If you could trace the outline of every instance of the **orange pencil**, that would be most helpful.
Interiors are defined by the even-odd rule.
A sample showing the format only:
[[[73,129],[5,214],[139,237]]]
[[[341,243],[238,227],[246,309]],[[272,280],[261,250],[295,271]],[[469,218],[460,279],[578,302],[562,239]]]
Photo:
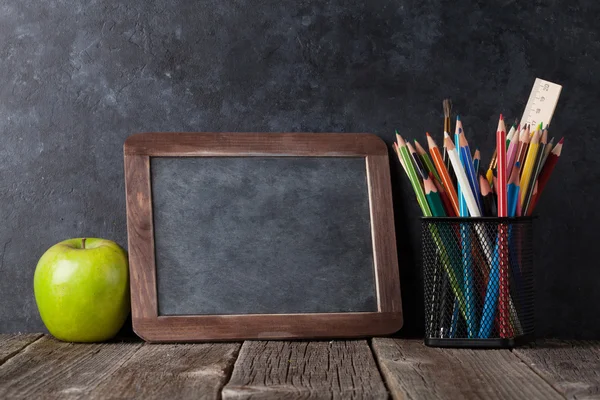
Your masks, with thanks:
[[[454,210],[454,215],[459,215],[459,208],[458,199],[455,187],[443,161],[440,151],[432,137],[427,133],[426,133],[429,149],[431,155],[436,168],[441,178],[447,194],[451,202],[452,206]]]

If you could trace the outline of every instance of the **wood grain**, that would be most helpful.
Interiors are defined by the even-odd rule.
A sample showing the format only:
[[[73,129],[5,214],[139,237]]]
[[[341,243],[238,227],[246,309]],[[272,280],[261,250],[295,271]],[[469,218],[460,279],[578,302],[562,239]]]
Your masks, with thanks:
[[[229,377],[241,344],[236,343],[227,344],[145,345],[128,360],[112,373],[110,377],[97,386],[86,395],[86,399],[100,399],[111,398],[130,399],[134,398],[145,399],[219,399],[221,389]]]
[[[596,341],[592,342],[547,340],[532,347],[515,349],[513,353],[566,397],[570,399],[583,399],[600,398],[600,342]]]
[[[158,314],[156,286],[156,278],[153,223],[152,210],[152,198],[150,176],[150,164],[149,157],[137,155],[125,155],[125,174],[128,244],[130,272],[131,303],[134,331],[136,327],[136,320],[142,318],[156,318]]]
[[[420,340],[403,340],[384,338],[375,338],[372,345],[385,380],[394,399],[414,398],[419,399],[508,399],[522,398],[527,399],[563,399],[557,391],[508,350],[495,350],[443,349],[426,347]]]
[[[137,351],[142,344],[138,342],[134,343],[78,344],[60,342],[46,335],[30,345],[0,366],[0,398],[11,399],[60,399],[85,398],[87,393],[109,376]]]
[[[130,136],[124,145],[128,234],[129,245],[133,327],[136,333],[145,340],[154,342],[209,341],[251,339],[321,338],[326,337],[359,337],[390,334],[402,327],[402,316],[391,192],[387,146],[381,139],[372,134],[239,133],[147,133]],[[156,285],[156,271],[149,156],[187,157],[192,156],[313,156],[320,157],[365,156],[372,223],[376,282],[379,313],[223,315],[158,316]]]
[[[375,135],[363,133],[343,133],[339,134],[323,133],[203,133],[181,132],[155,132],[132,135],[125,142],[125,154],[153,156],[279,156],[318,156],[327,157],[381,155],[388,156],[387,148],[384,142]]]
[[[376,274],[376,285],[378,294],[379,312],[396,312],[401,313],[402,308],[399,281],[400,283],[396,244],[392,198],[391,193],[391,181],[387,154],[382,156],[367,156],[366,164],[370,204],[373,249]],[[403,324],[401,319],[395,330],[399,330]]]
[[[223,399],[364,399],[386,399],[388,395],[377,368],[367,341],[296,342],[278,342],[246,341],[242,347],[230,381],[223,390]]]
[[[15,355],[20,351],[33,342],[42,336],[42,334],[24,334],[20,335],[0,334],[0,366],[7,360]]]
[[[148,342],[182,342],[207,341],[209,337],[213,341],[241,340],[246,338],[271,339],[316,338],[348,338],[360,336],[371,336],[394,332],[401,323],[402,313],[324,313],[322,314],[280,314],[224,315],[214,316],[210,315],[192,316],[162,316],[150,319],[134,319],[135,332]]]

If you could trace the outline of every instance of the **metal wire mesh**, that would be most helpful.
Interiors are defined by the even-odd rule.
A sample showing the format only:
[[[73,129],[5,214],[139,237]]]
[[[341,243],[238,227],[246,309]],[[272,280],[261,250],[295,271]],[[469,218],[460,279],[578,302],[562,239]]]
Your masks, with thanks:
[[[532,238],[532,218],[422,218],[422,227],[425,309],[425,338],[446,339],[511,339],[533,334],[534,323],[533,259]]]

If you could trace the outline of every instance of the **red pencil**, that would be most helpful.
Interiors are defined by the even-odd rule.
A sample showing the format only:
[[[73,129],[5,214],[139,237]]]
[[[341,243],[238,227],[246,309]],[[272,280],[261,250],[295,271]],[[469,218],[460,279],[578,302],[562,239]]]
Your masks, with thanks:
[[[533,199],[528,211],[528,215],[531,215],[539,199],[542,192],[546,185],[557,162],[561,154],[564,138],[561,139],[549,155],[540,173],[538,180],[538,189],[537,193]]]
[[[510,320],[509,297],[508,266],[508,232],[505,224],[499,224],[499,254],[500,258],[499,279],[499,299],[498,303],[499,309],[498,318],[499,316],[500,338],[508,338],[513,336]],[[500,116],[496,137],[497,147],[497,183],[498,205],[498,217],[508,217],[507,192],[506,141],[506,129],[502,114]]]
[[[507,217],[507,188],[506,159],[506,130],[504,121],[502,115],[500,115],[496,136],[497,148],[497,178],[498,210],[498,217]]]

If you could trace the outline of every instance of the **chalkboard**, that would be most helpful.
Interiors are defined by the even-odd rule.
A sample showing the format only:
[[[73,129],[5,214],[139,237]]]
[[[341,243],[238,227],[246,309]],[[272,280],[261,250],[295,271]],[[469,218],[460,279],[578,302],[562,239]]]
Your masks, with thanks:
[[[137,333],[148,341],[182,341],[306,337],[347,337],[389,333],[400,329],[402,319],[386,145],[375,136],[364,134],[183,134],[153,133],[132,136],[125,144],[126,175],[133,324]]]
[[[152,188],[159,315],[339,312],[377,312],[365,158],[246,158],[234,157],[212,158],[161,158],[151,159]]]

